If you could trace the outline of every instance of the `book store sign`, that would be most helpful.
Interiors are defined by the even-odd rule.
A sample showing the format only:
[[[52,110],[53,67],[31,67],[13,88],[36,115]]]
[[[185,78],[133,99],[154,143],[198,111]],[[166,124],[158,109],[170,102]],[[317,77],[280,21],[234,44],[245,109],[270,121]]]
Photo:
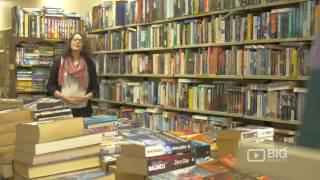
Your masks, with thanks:
[[[247,161],[250,162],[271,162],[282,161],[286,161],[288,157],[287,150],[287,148],[269,148],[267,149],[248,149],[247,152]]]

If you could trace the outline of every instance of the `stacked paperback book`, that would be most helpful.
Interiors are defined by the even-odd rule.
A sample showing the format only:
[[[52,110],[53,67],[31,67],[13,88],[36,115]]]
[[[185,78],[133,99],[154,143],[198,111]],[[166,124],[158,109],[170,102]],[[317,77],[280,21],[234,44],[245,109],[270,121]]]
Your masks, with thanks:
[[[191,142],[170,134],[166,132],[162,132],[154,132],[147,134],[125,134],[127,139],[134,143],[128,144],[123,144],[121,147],[121,151],[120,156],[117,160],[117,170],[116,177],[120,176],[124,179],[124,177],[130,177],[130,175],[147,176],[182,168],[194,165],[196,160],[193,152],[191,152]]]
[[[100,165],[99,158],[100,145],[102,138],[101,134],[88,134],[84,132],[83,118],[75,118],[70,119],[51,121],[43,121],[21,124],[17,126],[16,148],[14,154],[14,171],[16,179],[32,179],[37,178],[56,179],[73,174],[79,174],[91,171],[98,171]]]
[[[96,133],[101,133],[105,136],[113,136],[118,135],[119,131],[119,126],[118,117],[116,116],[104,115],[100,115],[98,116],[88,117],[84,118],[85,127],[89,132]]]
[[[16,109],[12,110],[0,111],[0,179],[5,178],[9,178],[13,176],[12,164],[14,147],[16,134],[16,125],[22,123],[27,122],[31,122],[32,120],[32,114],[30,110],[24,109]]]

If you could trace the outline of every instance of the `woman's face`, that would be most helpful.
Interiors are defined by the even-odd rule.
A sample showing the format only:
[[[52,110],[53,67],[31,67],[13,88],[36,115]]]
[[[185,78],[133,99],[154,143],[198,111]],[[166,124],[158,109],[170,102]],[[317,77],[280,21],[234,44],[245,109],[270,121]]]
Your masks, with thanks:
[[[83,46],[83,42],[82,38],[80,34],[75,34],[72,39],[71,42],[71,49],[74,51],[81,51]]]

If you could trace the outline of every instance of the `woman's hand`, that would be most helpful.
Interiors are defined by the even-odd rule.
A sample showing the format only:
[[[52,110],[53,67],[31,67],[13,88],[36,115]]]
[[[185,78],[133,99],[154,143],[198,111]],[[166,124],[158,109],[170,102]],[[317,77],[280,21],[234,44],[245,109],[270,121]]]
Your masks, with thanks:
[[[73,96],[69,98],[73,99],[72,100],[79,104],[83,102],[87,102],[89,99],[89,97],[87,96]]]
[[[80,101],[77,97],[73,97],[69,96],[70,97],[66,96],[63,96],[61,99],[68,104],[73,105],[77,105],[81,103],[83,101]]]

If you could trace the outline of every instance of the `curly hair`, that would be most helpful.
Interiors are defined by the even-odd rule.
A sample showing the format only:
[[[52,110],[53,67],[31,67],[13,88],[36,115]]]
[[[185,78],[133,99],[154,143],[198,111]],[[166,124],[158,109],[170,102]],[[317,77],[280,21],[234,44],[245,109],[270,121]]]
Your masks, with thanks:
[[[78,32],[77,32],[73,34],[66,43],[65,51],[64,53],[64,57],[72,56],[71,42],[74,36],[78,34],[79,35],[82,37],[82,49],[80,53],[81,56],[84,57],[85,60],[89,60],[91,56],[91,51],[90,44],[86,35],[82,33]]]

